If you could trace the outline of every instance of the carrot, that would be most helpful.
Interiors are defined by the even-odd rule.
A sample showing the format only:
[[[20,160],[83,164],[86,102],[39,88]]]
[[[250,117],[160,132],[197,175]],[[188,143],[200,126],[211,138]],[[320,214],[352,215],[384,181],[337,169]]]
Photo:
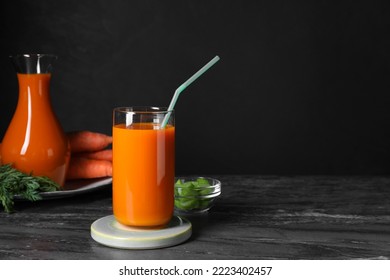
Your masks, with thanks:
[[[81,157],[72,157],[70,161],[69,167],[67,173],[66,179],[83,179],[98,178],[103,177],[112,176],[112,162],[104,160],[89,159]]]
[[[89,159],[103,160],[112,161],[112,155],[113,157],[112,149],[105,149],[103,150],[102,150],[94,152],[84,152],[72,154],[72,157],[81,157]]]
[[[101,133],[94,132],[86,130],[76,131],[68,132],[67,134],[69,141],[72,153],[85,152],[92,152],[99,151],[105,148],[112,143],[112,137],[108,135]]]

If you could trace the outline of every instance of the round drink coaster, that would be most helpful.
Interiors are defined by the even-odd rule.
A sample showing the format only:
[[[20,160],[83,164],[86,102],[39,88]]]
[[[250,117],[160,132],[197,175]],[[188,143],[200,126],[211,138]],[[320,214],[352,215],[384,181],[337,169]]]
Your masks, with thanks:
[[[99,219],[92,223],[91,228],[91,237],[98,243],[111,247],[125,249],[151,249],[162,248],[176,245],[188,240],[192,233],[192,227],[191,222],[184,218],[177,216],[173,216],[171,220],[166,227],[162,228],[153,229],[133,227],[123,225],[116,221],[113,215],[110,215]]]

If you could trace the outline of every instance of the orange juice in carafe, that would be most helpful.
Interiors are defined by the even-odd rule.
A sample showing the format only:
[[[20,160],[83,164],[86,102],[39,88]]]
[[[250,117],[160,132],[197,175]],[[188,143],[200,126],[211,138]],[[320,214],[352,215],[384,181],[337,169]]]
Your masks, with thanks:
[[[65,178],[70,157],[70,147],[66,136],[53,110],[50,99],[50,93],[49,88],[51,76],[52,63],[57,57],[53,55],[35,54],[28,54],[26,55],[19,55],[11,57],[16,68],[19,88],[19,96],[18,101],[14,115],[4,136],[1,147],[2,161],[3,164],[12,163],[13,167],[23,172],[32,174],[38,176],[46,176],[62,186],[65,182]]]

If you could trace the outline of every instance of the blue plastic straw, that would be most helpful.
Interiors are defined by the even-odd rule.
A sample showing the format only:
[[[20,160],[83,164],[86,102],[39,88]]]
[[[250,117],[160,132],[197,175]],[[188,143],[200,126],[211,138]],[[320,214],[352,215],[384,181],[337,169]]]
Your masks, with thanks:
[[[212,66],[220,59],[219,56],[216,56],[204,66],[186,81],[177,88],[175,92],[168,108],[168,112],[163,120],[161,128],[165,127],[170,117],[172,111],[181,92],[184,90],[193,82],[205,72]]]

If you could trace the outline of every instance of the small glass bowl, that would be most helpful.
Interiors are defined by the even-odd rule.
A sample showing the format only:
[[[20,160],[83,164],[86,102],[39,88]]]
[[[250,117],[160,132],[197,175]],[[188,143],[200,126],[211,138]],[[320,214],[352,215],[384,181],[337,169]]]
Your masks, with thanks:
[[[216,179],[208,177],[176,177],[175,182],[174,192],[175,204],[175,211],[179,213],[191,214],[202,213],[208,211],[214,204],[215,200],[221,193],[221,182]]]

